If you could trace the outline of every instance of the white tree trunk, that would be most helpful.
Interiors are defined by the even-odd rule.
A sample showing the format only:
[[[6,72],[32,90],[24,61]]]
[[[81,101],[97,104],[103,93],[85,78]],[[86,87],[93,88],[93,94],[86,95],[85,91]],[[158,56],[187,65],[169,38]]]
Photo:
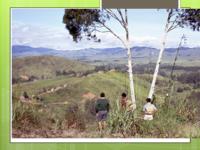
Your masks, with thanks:
[[[127,48],[128,62],[128,70],[129,76],[130,90],[131,94],[130,92],[131,96],[131,98],[133,106],[133,110],[137,109],[136,108],[136,101],[135,97],[134,84],[133,78],[132,63],[132,58],[130,46],[128,44]]]
[[[132,60],[132,56],[131,49],[129,43],[129,34],[128,27],[127,25],[126,36],[126,46],[127,50],[128,62],[128,68],[129,78],[131,97],[133,109],[133,112],[136,108],[136,103],[135,92],[134,88],[133,73]]]
[[[122,26],[125,30],[126,34],[126,40],[124,40],[114,32],[113,31],[110,27],[106,26],[103,22],[102,24],[108,31],[121,41],[127,50],[128,60],[128,71],[129,75],[130,89],[131,94],[132,106],[133,110],[137,109],[136,108],[136,103],[134,87],[133,75],[132,66],[132,58],[130,46],[129,39],[128,21],[128,19],[127,8],[126,10],[125,8],[124,16],[124,18],[122,13],[121,10],[118,10],[119,14],[121,18],[116,18],[118,17],[114,14],[113,14],[112,10],[107,10],[111,15],[113,17],[118,21],[119,21]]]
[[[156,82],[159,70],[160,65],[162,58],[163,53],[165,48],[166,41],[168,32],[167,30],[168,28],[168,24],[170,23],[167,23],[165,28],[165,32],[163,38],[161,42],[161,47],[157,61],[156,66],[154,73],[153,78],[150,89],[149,93],[148,98],[152,99],[154,93],[155,87]]]
[[[128,22],[128,18],[127,9],[125,9],[125,23],[126,39],[126,44],[128,59],[128,68],[129,78],[130,88],[131,96],[132,104],[133,112],[136,108],[136,101],[134,87],[133,75],[132,66],[132,57],[130,45],[129,41],[129,37]]]

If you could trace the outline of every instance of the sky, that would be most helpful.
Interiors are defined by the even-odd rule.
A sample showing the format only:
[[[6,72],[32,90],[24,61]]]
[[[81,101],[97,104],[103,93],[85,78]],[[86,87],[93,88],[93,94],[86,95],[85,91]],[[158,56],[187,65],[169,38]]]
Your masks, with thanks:
[[[64,14],[64,8],[13,8],[12,11],[11,21],[12,37],[12,45],[24,45],[34,47],[41,47],[50,48],[58,50],[76,50],[90,48],[104,48],[119,47],[123,47],[122,43],[112,35],[108,33],[98,33],[97,36],[101,39],[101,43],[96,43],[92,41],[88,41],[84,37],[80,42],[76,43],[73,41],[71,36],[65,28],[65,25],[61,22]],[[130,46],[146,46],[151,47],[160,48],[160,39],[162,38],[167,15],[166,10],[148,9],[129,9],[128,13],[130,37]],[[177,47],[181,37],[184,33],[187,37],[187,41],[184,46],[193,47],[200,47],[200,36],[199,32],[194,32],[188,28],[178,28],[169,33],[168,39],[165,47]],[[124,38],[124,32],[117,22],[113,20],[109,20],[108,24],[120,37]]]

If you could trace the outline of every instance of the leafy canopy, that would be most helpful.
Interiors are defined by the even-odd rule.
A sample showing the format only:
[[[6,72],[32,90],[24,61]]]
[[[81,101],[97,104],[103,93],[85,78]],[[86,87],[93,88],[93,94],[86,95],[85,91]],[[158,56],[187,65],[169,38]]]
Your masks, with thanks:
[[[189,27],[194,31],[200,31],[200,9],[183,9],[179,15],[180,21],[180,23],[179,23],[181,27]]]
[[[77,42],[82,39],[82,34],[84,33],[87,37],[88,40],[93,39],[98,42],[100,42],[100,41],[96,36],[96,32],[98,27],[101,27],[100,24],[104,24],[109,18],[109,16],[105,13],[102,11],[98,9],[66,9],[65,12],[63,19],[63,22],[66,26],[66,28],[69,32],[75,42]],[[99,26],[97,25],[98,23],[99,25]]]

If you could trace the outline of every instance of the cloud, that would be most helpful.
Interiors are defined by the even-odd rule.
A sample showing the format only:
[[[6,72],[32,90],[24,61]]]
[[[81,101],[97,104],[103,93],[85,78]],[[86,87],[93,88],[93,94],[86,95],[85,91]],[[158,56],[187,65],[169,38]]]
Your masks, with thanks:
[[[56,49],[73,49],[73,47],[75,47],[73,42],[72,39],[64,28],[55,28],[43,26],[35,25],[28,25],[21,23],[17,22],[13,22],[15,23],[12,23],[12,44],[15,45],[26,45],[34,47],[44,47]]]
[[[59,28],[52,27],[39,25],[33,25],[25,24],[21,22],[13,22],[12,25],[12,45],[24,45],[34,47],[42,47],[55,49],[60,50],[75,50],[89,48],[100,48],[119,47],[123,47],[121,41],[109,33],[98,33],[97,35],[101,40],[100,44],[93,41],[88,41],[87,39],[83,38],[80,42],[76,43],[74,42],[68,32],[65,28],[64,25]],[[143,36],[134,36],[130,35],[130,45],[133,46],[144,46],[160,48],[160,37],[156,37],[147,35]],[[177,40],[173,39],[173,37],[168,39],[167,44],[170,47],[176,47],[177,45]],[[194,41],[190,43],[196,46],[197,45],[198,46]],[[119,35],[122,37],[124,36]]]
[[[32,25],[24,24],[20,22],[13,22],[12,27],[12,45],[25,45],[35,47],[43,47],[55,49],[60,50],[75,50],[89,48],[99,48],[114,47],[123,46],[119,40],[114,37],[109,32],[108,34],[98,33],[97,36],[101,39],[100,43],[95,42],[92,40],[90,41],[84,38],[79,42],[77,43],[74,42],[68,32],[64,27],[60,28],[47,27],[47,26]]]

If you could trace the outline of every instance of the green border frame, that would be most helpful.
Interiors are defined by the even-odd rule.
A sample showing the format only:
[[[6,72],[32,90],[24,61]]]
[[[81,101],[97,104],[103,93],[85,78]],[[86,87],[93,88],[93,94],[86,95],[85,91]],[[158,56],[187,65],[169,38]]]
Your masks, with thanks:
[[[152,143],[132,143],[134,144],[118,143],[113,144],[95,143],[92,144],[86,143],[77,144],[73,143],[11,143],[10,140],[10,14],[10,8],[13,7],[57,7],[80,8],[86,7],[95,8],[99,8],[101,4],[99,0],[0,0],[0,149],[5,150],[17,150],[36,149],[41,150],[45,149],[52,150],[64,150],[68,149],[73,150],[79,150],[85,149],[83,150],[104,149],[119,150],[124,149],[131,150],[129,149],[144,150],[148,149],[161,150],[159,149],[168,150],[177,150],[175,149],[184,150],[198,150],[200,147],[200,139],[192,139],[191,143],[187,143],[183,144],[179,143],[156,143],[158,144]],[[195,8],[200,7],[200,0],[190,0],[192,3],[188,3],[189,0],[182,0],[181,6],[187,7],[192,6]]]
[[[200,1],[198,0],[180,0],[180,7],[183,8],[188,8],[199,9],[200,7]]]

